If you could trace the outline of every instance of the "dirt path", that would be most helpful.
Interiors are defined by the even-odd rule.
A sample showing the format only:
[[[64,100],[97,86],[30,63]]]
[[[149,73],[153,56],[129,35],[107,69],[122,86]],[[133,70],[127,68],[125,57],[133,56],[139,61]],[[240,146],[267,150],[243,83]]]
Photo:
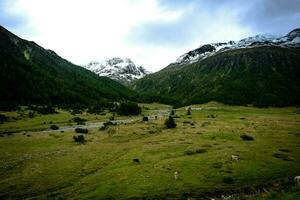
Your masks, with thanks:
[[[66,126],[61,127],[57,130],[48,129],[41,132],[53,132],[70,131],[75,130],[75,128],[84,128],[88,129],[95,128],[99,128],[103,126],[104,124],[103,120],[102,122],[86,122],[86,124],[84,125]],[[142,121],[142,117],[140,116],[138,117],[133,117],[129,119],[128,119],[113,120],[109,121],[116,125],[125,124],[131,124],[137,122]],[[151,120],[161,119],[165,118],[170,114],[167,112],[161,112],[156,115],[152,115],[148,116],[148,119]]]

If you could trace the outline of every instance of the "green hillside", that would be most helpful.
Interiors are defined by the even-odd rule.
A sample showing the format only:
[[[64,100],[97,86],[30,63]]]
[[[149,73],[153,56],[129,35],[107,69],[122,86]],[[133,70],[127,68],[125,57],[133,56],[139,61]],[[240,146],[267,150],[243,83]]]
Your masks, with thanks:
[[[211,101],[217,101],[229,104],[245,105],[246,104],[253,104],[257,106],[287,106],[300,104],[300,48],[286,48],[266,46],[264,47],[259,47],[235,50],[224,52],[195,63],[182,66],[172,65],[156,73],[147,76],[135,82],[132,86],[135,90],[156,96],[168,98],[176,105],[186,105]]]
[[[42,104],[48,104],[64,106],[87,106],[104,100],[111,101],[119,101],[123,99],[132,100],[137,100],[137,94],[120,84],[108,78],[101,77],[81,67],[75,65],[62,58],[52,51],[44,49],[37,44],[19,38],[0,26],[0,105],[0,109],[7,109],[17,105]]]

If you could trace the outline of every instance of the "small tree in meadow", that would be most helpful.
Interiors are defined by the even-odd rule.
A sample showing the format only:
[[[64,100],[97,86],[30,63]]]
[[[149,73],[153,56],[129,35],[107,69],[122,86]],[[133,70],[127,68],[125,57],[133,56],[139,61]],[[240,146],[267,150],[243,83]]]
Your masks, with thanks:
[[[174,118],[171,116],[170,115],[168,119],[166,119],[165,124],[167,128],[175,128],[176,126],[176,124]]]
[[[187,111],[187,115],[191,115],[191,107],[188,107]]]

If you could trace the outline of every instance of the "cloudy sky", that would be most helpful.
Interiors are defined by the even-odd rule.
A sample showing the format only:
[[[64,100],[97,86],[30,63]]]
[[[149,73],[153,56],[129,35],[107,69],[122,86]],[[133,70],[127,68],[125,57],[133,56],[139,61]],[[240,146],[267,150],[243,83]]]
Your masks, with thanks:
[[[152,71],[156,71],[164,67],[184,53],[206,43],[217,42],[222,42],[241,39],[245,37],[262,33],[271,33],[277,35],[283,35],[295,28],[300,28],[300,0],[174,0],[50,0],[0,0],[0,24],[22,38],[34,41],[45,48],[54,50],[63,57],[76,64],[83,65],[89,62],[117,56],[131,58],[136,64],[141,65]]]

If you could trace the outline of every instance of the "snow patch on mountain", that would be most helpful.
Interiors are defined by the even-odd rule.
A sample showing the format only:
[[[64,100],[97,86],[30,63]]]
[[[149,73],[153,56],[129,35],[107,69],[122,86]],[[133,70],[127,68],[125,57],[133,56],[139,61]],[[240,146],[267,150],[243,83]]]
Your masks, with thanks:
[[[110,78],[120,82],[126,84],[134,80],[139,79],[151,73],[141,66],[137,67],[129,58],[123,59],[118,57],[114,57],[114,58],[107,59],[103,62],[91,62],[87,65],[83,67],[101,76],[109,77]]]
[[[250,48],[260,46],[277,46],[286,48],[299,47],[300,45],[300,29],[295,29],[285,36],[281,37],[277,37],[269,34],[258,35],[246,38],[239,41],[231,41],[223,43],[215,43],[207,44],[203,45],[196,49],[182,55],[176,60],[174,64],[184,64],[193,63],[211,56],[221,52],[236,49],[246,48]]]

